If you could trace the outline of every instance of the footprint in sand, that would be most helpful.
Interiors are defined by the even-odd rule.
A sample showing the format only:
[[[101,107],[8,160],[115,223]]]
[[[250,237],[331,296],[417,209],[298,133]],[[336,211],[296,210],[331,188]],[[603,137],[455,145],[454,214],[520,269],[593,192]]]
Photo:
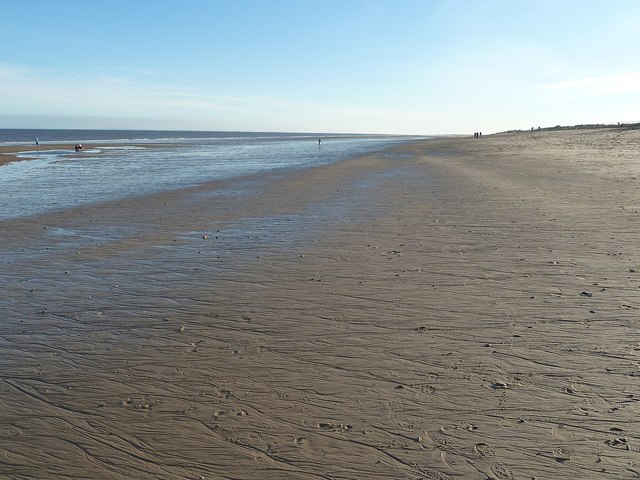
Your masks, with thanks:
[[[502,463],[497,463],[491,467],[491,470],[495,476],[495,479],[500,480],[513,480],[514,478],[512,471],[508,467],[508,466]]]
[[[464,422],[461,426],[461,428],[471,432],[478,430],[478,428],[477,426],[467,422]]]
[[[431,468],[425,467],[420,464],[413,464],[414,468],[420,473],[422,479],[427,480],[451,480],[450,476],[438,471]]]
[[[490,448],[488,444],[481,442],[474,444],[474,450],[478,455],[482,457],[486,457],[495,456],[495,452]]]
[[[560,463],[565,462],[571,459],[571,455],[570,455],[569,451],[564,448],[556,448],[558,449],[554,449],[552,453],[555,460]]]
[[[557,438],[564,441],[568,441],[575,440],[575,436],[572,431],[565,426],[561,425],[557,425],[552,428],[552,435]]]
[[[431,395],[435,393],[436,390],[434,386],[430,385],[420,385],[412,384],[411,387],[416,388],[419,392],[423,394],[427,394]]]
[[[624,436],[619,436],[619,437],[605,441],[605,444],[615,448],[620,448],[630,450],[628,442],[628,439]]]
[[[334,431],[346,432],[352,429],[352,426],[347,424],[322,423],[318,423],[318,428],[325,430]]]
[[[305,443],[307,441],[305,437],[297,437],[293,439],[293,444],[296,445],[301,445]]]
[[[433,439],[435,443],[434,447],[441,451],[440,452],[441,458],[446,465],[450,467],[461,463],[464,458],[468,457],[469,452],[468,448],[442,435],[435,435]]]

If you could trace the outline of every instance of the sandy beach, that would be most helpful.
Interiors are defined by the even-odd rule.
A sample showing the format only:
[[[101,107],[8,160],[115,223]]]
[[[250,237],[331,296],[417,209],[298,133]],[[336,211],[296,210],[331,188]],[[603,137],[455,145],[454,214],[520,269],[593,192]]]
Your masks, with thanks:
[[[0,222],[1,290],[0,476],[4,478],[205,479],[464,479],[640,478],[640,339],[638,335],[640,298],[640,130],[610,129],[510,134],[426,141],[328,166],[212,183],[193,188]]]

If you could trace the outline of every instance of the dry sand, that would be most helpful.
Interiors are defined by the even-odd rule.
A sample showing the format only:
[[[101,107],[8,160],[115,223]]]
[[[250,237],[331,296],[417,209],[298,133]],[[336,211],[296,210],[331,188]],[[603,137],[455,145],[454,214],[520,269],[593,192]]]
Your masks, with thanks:
[[[1,222],[1,313],[0,475],[9,478],[136,478],[193,479],[372,478],[429,479],[632,478],[640,476],[640,345],[638,308],[640,304],[639,207],[640,131],[611,130],[540,132],[424,142],[388,153],[315,169],[211,184],[190,190],[121,201],[26,219]]]

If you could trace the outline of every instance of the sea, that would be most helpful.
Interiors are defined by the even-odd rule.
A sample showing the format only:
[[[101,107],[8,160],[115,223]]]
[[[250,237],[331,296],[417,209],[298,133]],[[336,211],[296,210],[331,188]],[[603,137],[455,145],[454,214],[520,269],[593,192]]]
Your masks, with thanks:
[[[206,182],[281,170],[306,168],[334,163],[350,158],[384,150],[405,143],[430,138],[422,136],[328,134],[324,133],[226,132],[114,130],[52,130],[0,129],[0,147],[19,147],[18,157],[26,161],[13,162],[0,166],[0,220],[21,217],[140,195],[192,187]],[[83,151],[76,152],[67,147],[79,143],[86,146]]]

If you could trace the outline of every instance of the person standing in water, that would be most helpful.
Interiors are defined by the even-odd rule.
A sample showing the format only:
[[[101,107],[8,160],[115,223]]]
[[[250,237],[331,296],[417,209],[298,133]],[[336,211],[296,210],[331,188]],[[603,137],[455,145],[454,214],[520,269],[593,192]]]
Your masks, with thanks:
[[[35,137],[35,145],[37,146],[39,145],[39,141],[37,137]]]

